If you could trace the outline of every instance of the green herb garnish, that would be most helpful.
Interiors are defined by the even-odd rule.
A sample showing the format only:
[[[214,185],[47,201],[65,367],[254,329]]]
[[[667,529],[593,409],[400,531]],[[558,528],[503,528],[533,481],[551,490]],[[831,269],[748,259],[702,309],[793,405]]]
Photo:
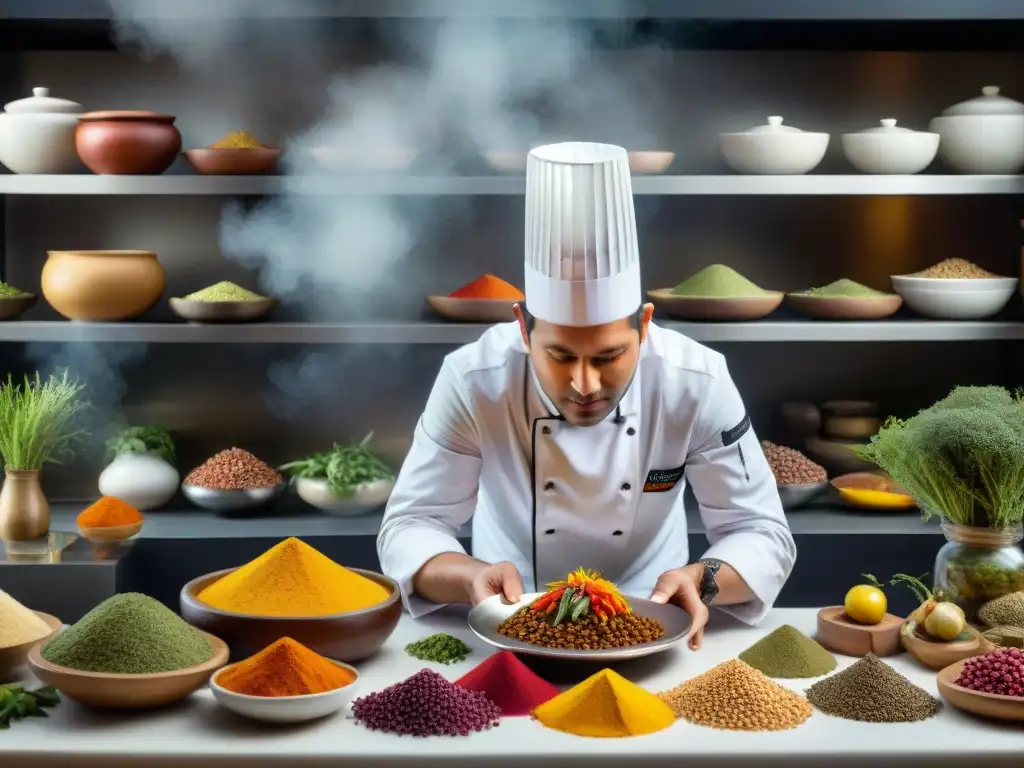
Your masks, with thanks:
[[[26,691],[22,686],[14,684],[0,685],[0,730],[8,729],[12,721],[29,717],[48,717],[44,708],[55,707],[60,701],[58,693],[52,686],[45,686],[32,691]]]
[[[109,453],[114,457],[126,454],[138,454],[153,453],[159,456],[169,463],[174,465],[175,459],[175,445],[170,430],[161,426],[137,426],[126,428],[114,437],[107,441],[106,447]]]
[[[25,291],[0,281],[0,299],[9,299],[29,295]]]
[[[459,639],[444,633],[438,633],[408,644],[405,649],[407,653],[417,659],[447,664],[462,662],[471,652],[469,646]]]
[[[73,423],[76,416],[89,406],[80,396],[85,387],[69,377],[66,370],[61,377],[52,375],[44,382],[37,372],[33,378],[25,376],[23,384],[15,384],[11,376],[0,387],[0,455],[6,467],[12,470],[38,470],[48,463],[60,463],[73,458],[73,448],[78,439],[85,435],[85,430],[74,428]]]
[[[318,479],[326,481],[331,492],[338,497],[347,498],[353,496],[360,485],[379,481],[395,479],[395,474],[391,467],[381,458],[366,448],[373,436],[372,432],[359,442],[347,445],[335,444],[330,451],[313,455],[281,466],[278,470],[291,472],[293,483],[296,478]]]

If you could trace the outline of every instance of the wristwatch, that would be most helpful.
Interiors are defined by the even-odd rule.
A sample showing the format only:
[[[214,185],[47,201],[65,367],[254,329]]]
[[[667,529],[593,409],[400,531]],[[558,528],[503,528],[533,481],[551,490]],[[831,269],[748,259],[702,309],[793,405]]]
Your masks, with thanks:
[[[717,573],[722,565],[721,561],[714,559],[703,559],[699,561],[703,567],[703,571],[699,587],[699,598],[704,605],[709,606],[717,596],[719,592],[719,588],[717,584],[716,577]]]

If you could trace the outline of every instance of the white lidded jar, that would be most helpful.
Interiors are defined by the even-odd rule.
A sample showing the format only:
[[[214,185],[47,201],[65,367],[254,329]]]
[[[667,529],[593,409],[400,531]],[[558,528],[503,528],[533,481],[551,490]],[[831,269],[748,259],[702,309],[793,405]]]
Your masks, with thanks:
[[[878,126],[855,133],[850,133],[842,135],[842,143],[845,155],[852,165],[863,173],[876,174],[916,174],[928,167],[936,156],[940,139],[937,133],[916,131],[898,126],[895,119],[883,118]]]
[[[820,164],[828,147],[830,137],[828,133],[807,132],[791,126],[784,125],[782,116],[769,116],[766,123],[741,132],[719,134],[720,150],[726,163],[735,171],[742,174],[781,175],[796,175],[808,173]]]
[[[84,171],[75,146],[75,131],[84,107],[76,102],[50,96],[48,87],[34,87],[33,96],[8,103],[0,117],[0,161],[13,172],[19,174],[64,174]]]
[[[987,86],[982,89],[982,95],[947,108],[940,117],[933,118],[929,130],[940,134],[939,155],[945,163],[958,172],[970,174],[1018,174],[1024,167],[1024,104],[1001,95],[998,86]]]
[[[155,452],[135,453],[120,453],[104,470],[99,477],[99,492],[105,496],[113,496],[130,504],[143,512],[165,505],[175,494],[181,482],[178,470]]]

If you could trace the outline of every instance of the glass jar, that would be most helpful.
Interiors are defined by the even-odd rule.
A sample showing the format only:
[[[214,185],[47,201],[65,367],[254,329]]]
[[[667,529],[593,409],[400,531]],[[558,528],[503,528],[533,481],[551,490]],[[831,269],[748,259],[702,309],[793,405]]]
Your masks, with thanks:
[[[942,591],[947,599],[954,601],[965,611],[968,621],[975,620],[978,610],[984,603],[1008,593],[1024,590],[1024,552],[1019,545],[1024,534],[1021,524],[999,529],[957,525],[943,521],[941,526],[947,542],[940,550],[936,558],[933,583],[934,591]]]

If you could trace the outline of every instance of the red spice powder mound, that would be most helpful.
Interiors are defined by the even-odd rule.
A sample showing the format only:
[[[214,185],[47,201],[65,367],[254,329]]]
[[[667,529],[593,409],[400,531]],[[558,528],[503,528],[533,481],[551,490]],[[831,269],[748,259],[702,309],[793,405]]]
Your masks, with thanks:
[[[491,274],[486,274],[450,294],[449,298],[468,299],[492,299],[522,301],[525,297],[521,291],[509,283]]]
[[[508,651],[501,651],[494,654],[456,681],[456,685],[468,690],[483,693],[500,708],[502,716],[528,716],[539,706],[561,693],[557,687],[539,677],[512,653]]]

